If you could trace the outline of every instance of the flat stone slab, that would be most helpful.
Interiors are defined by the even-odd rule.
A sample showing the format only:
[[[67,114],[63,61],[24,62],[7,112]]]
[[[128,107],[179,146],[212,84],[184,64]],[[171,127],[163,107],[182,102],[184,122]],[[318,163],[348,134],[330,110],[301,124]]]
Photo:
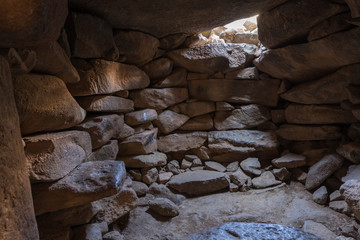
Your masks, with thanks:
[[[157,142],[157,136],[158,130],[159,129],[155,128],[154,129],[145,131],[141,133],[133,135],[127,138],[123,141],[119,143],[119,155],[142,155],[152,153],[156,151],[158,147]]]
[[[280,137],[286,140],[295,141],[302,141],[331,140],[335,140],[341,138],[342,134],[338,126],[324,125],[315,126],[284,124],[275,132]]]
[[[306,157],[304,156],[292,153],[289,153],[279,158],[273,159],[272,162],[273,165],[278,168],[283,168],[281,167],[290,168],[295,168],[300,167],[306,165]]]
[[[126,167],[133,168],[140,168],[151,167],[162,166],[166,165],[167,155],[159,152],[154,152],[156,153],[145,155],[140,155],[125,157],[120,157],[117,159],[124,161],[126,166]]]
[[[158,147],[161,152],[166,152],[164,153],[170,152],[185,151],[201,147],[205,142],[207,139],[207,132],[192,132],[194,133],[175,134],[159,137],[158,143]]]
[[[226,174],[221,172],[202,170],[197,170],[199,171],[194,171],[182,173],[171,178],[171,179],[167,184],[168,187],[173,189],[181,193],[193,196],[205,195],[214,192],[227,188],[230,185],[226,177]]]
[[[230,222],[218,227],[211,228],[200,233],[195,234],[183,239],[186,240],[207,240],[211,239],[222,240],[233,240],[240,239],[238,240],[253,239],[272,240],[277,239],[281,236],[281,240],[322,240],[322,239],[312,234],[303,231],[297,228],[289,226],[273,224],[252,223]]]

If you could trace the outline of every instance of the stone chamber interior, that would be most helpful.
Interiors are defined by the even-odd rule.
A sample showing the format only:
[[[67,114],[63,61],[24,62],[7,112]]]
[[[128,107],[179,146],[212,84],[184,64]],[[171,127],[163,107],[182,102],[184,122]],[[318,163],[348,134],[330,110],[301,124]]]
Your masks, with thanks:
[[[71,0],[17,0],[2,2],[0,10],[0,111],[0,239],[59,240],[124,240],[231,239],[360,239],[360,19],[360,0],[261,0],[235,1],[197,0],[193,1]],[[246,21],[240,28],[224,28],[228,22],[257,15],[257,22]]]

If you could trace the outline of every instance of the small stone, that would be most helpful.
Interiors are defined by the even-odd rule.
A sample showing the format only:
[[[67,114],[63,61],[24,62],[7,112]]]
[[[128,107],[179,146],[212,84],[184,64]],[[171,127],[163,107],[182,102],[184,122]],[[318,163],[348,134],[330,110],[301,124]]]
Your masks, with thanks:
[[[158,198],[166,198],[168,199],[177,205],[180,205],[185,199],[185,197],[184,196],[180,194],[176,194],[171,191],[166,185],[162,184],[153,183],[150,187],[149,189],[149,193]]]
[[[325,205],[327,201],[328,197],[328,192],[325,186],[323,186],[319,188],[313,193],[313,201],[321,205]]]
[[[204,165],[205,165],[205,169],[208,170],[216,171],[221,172],[225,172],[226,170],[226,168],[221,164],[217,162],[210,161],[206,161]]]
[[[143,109],[145,110],[136,111],[129,113],[125,114],[125,123],[129,125],[130,126],[134,126],[150,122],[158,118],[158,116],[157,112],[153,109]]]
[[[179,162],[177,160],[174,160],[170,161],[167,165],[167,169],[171,172],[176,175],[180,173],[180,169],[179,171],[180,167]]]
[[[176,33],[178,34],[174,34],[168,35],[160,39],[160,48],[165,50],[169,50],[174,49],[180,46],[185,40],[187,36],[188,35],[181,33]]]
[[[202,146],[199,148],[194,149],[191,151],[202,160],[205,161],[210,159],[209,154],[209,149],[207,147],[203,146]]]
[[[260,162],[259,162],[258,158],[248,158],[240,162],[240,166],[244,171],[244,172],[248,174],[252,174],[256,176],[257,176],[261,175],[262,171],[260,170],[261,166]]]
[[[226,168],[226,171],[229,172],[236,172],[234,171],[238,170],[239,166],[239,162],[238,161],[234,161],[236,162],[229,163]]]
[[[166,165],[167,157],[165,154],[158,152],[157,152],[145,155],[137,155],[125,157],[120,156],[116,159],[123,161],[128,168],[140,168],[155,167],[162,166]]]
[[[201,160],[198,158],[197,158],[193,160],[192,163],[192,167],[198,167],[203,165]]]
[[[142,175],[140,171],[141,170],[135,169],[131,169],[133,170],[129,170],[129,174],[135,179],[133,180],[140,181],[141,181],[142,177]]]
[[[160,184],[164,184],[168,182],[174,174],[171,172],[162,172],[164,173],[160,173],[158,177],[158,181]]]
[[[172,71],[173,66],[173,62],[170,59],[166,58],[159,58],[143,66],[142,69],[149,77],[152,80],[163,78],[169,75]]]
[[[336,150],[337,152],[345,158],[353,163],[358,164],[360,163],[360,142],[351,142],[351,143],[340,145]]]
[[[188,154],[184,156],[185,159],[192,162],[196,159],[198,159],[198,156],[196,155],[190,155]]]
[[[281,184],[281,181],[276,180],[274,175],[269,171],[263,172],[260,176],[253,179],[252,178],[252,183],[255,188],[265,188],[275,186]]]
[[[232,192],[237,192],[239,190],[239,186],[233,183],[230,183],[229,186],[229,191]]]
[[[103,237],[103,240],[124,240],[123,234],[122,236],[118,231],[112,231],[110,232],[109,232],[104,235],[103,235],[102,239]]]
[[[147,192],[148,194],[149,188],[145,183],[137,181],[133,181],[132,183],[132,187],[136,193],[137,196],[140,197],[145,196]]]
[[[230,176],[230,180],[238,186],[241,187],[244,185],[249,185],[247,184],[251,183],[251,178],[247,175],[239,168],[236,172],[230,173],[229,178]]]
[[[282,167],[289,168],[295,168],[300,167],[306,165],[306,157],[304,156],[292,153],[289,153],[279,158],[274,159],[273,158],[272,163],[275,167],[282,168]]]
[[[348,215],[352,214],[351,213],[351,211],[347,203],[343,200],[338,200],[340,201],[333,201],[329,203],[329,207],[334,210],[341,213]]]
[[[155,212],[162,216],[169,217],[174,217],[178,215],[179,215],[179,207],[171,201],[169,199],[163,198],[156,198],[153,200],[149,201],[149,208]]]
[[[188,121],[189,117],[185,115],[174,112],[169,110],[165,110],[165,111],[161,113],[156,121],[154,121],[154,124],[159,128],[162,133],[167,134],[181,127],[184,123]]]
[[[157,168],[142,168],[141,173],[142,171],[142,181],[149,185],[155,182],[158,178],[158,172]]]
[[[277,179],[283,182],[285,182],[289,180],[290,180],[291,176],[291,174],[287,169],[283,167],[284,168],[277,169],[273,169],[272,172]]]
[[[192,162],[188,161],[185,159],[183,159],[181,163],[181,169],[187,169],[191,167],[192,166]]]
[[[343,200],[344,200],[344,198],[341,194],[339,190],[335,190],[337,191],[332,192],[329,197],[330,202],[334,201]]]

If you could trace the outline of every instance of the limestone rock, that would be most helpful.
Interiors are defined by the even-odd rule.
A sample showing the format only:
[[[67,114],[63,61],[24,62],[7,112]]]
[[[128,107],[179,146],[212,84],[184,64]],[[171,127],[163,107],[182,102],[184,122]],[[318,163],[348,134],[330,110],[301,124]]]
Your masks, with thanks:
[[[216,171],[221,172],[225,172],[226,170],[226,168],[221,164],[217,162],[211,161],[207,161],[203,164],[205,165],[205,169],[208,170]]]
[[[88,132],[90,134],[92,143],[92,148],[95,149],[100,147],[107,143],[110,139],[116,136],[124,123],[123,119],[118,115],[112,114],[114,115],[106,115],[88,118],[82,123],[73,128],[75,129]]]
[[[359,220],[360,218],[360,197],[359,199],[360,193],[360,182],[356,180],[350,180],[341,186],[340,191],[341,195],[344,197],[346,202],[351,210],[354,214],[357,220]]]
[[[231,222],[220,226],[211,228],[204,231],[200,233],[194,234],[184,239],[185,240],[197,240],[220,239],[232,239],[236,240],[245,239],[249,236],[255,239],[270,240],[279,238],[280,235],[283,240],[290,240],[294,239],[301,240],[320,240],[322,239],[310,233],[303,232],[303,231],[297,228],[290,226],[272,224],[254,223]]]
[[[252,183],[255,188],[265,188],[281,184],[281,181],[276,180],[274,175],[269,171],[263,172],[260,176],[253,179],[252,178]]]
[[[36,215],[40,215],[40,214],[80,205],[87,203],[106,197],[110,196],[116,193],[123,183],[126,176],[125,166],[123,162],[114,161],[93,162],[87,162],[80,165],[66,176],[57,182],[48,184],[48,183],[37,184],[32,187],[34,202],[34,206]]]
[[[179,215],[179,207],[174,203],[168,199],[166,198],[156,198],[150,201],[149,202],[149,209],[150,209],[162,216],[169,217],[174,217],[178,215]]]
[[[142,168],[141,172],[142,174],[142,181],[147,184],[149,185],[153,183],[158,179],[158,175],[159,173],[157,169],[157,168],[153,167],[155,168]]]
[[[79,97],[76,99],[80,106],[89,112],[110,112],[119,113],[132,111],[134,110],[133,101],[128,99],[114,96],[107,96],[102,95],[98,96],[93,96]]]
[[[156,83],[152,85],[155,88],[163,88],[182,87],[186,87],[187,85],[187,81],[186,76],[187,78],[187,72],[185,69],[181,68],[176,68],[170,75],[164,78],[159,81],[156,81]]]
[[[347,31],[334,34],[322,39],[302,44],[297,44],[278,49],[266,51],[254,62],[260,71],[270,74],[273,77],[281,79],[286,79],[294,83],[304,82],[318,78],[336,70],[341,67],[360,62],[360,52],[356,50],[357,42],[360,38],[360,28],[354,28]],[[352,38],[355,41],[347,41]],[[329,49],[333,49],[333,51],[329,51]]]
[[[240,166],[243,171],[248,174],[257,176],[261,175],[262,171],[259,169],[261,169],[261,165],[258,159],[259,158],[248,158],[240,162]]]
[[[98,60],[91,60],[87,62],[83,60],[73,60],[73,64],[78,70],[80,77],[80,82],[72,84],[68,84],[68,87],[73,96],[83,96],[114,93],[123,90],[128,90],[139,89],[147,87],[150,83],[148,76],[141,70],[135,66],[128,65],[115,62],[96,59]]]
[[[94,58],[102,58],[110,60],[117,60],[119,56],[118,50],[114,42],[112,29],[111,25],[102,19],[92,15],[80,13],[71,12],[68,17],[66,24],[66,29],[70,46],[72,53],[72,57],[83,58],[83,59]]]
[[[325,205],[327,201],[328,197],[328,192],[325,186],[322,186],[316,190],[313,194],[313,198],[314,202],[315,202],[321,205]]]
[[[131,92],[130,97],[134,102],[134,106],[138,108],[144,108],[165,109],[171,106],[186,100],[188,99],[188,92],[187,88],[172,88],[154,89],[148,88],[143,90]]]
[[[274,159],[273,158],[272,163],[275,167],[282,168],[282,167],[289,168],[295,168],[300,167],[306,165],[306,158],[305,156],[292,153],[287,153],[289,154],[284,155],[279,158]]]
[[[144,196],[148,193],[149,189],[148,187],[145,183],[137,181],[132,181],[132,187],[136,193],[138,197],[140,197]]]
[[[285,110],[285,116],[288,123],[303,124],[348,124],[353,123],[358,121],[353,115],[351,111],[347,111],[341,108],[336,106],[316,105],[308,105],[290,104]]]
[[[173,177],[167,184],[167,186],[181,193],[187,194],[192,196],[196,196],[203,195],[218,191],[227,188],[229,184],[224,173],[217,172],[213,171],[199,170],[200,171],[195,171],[182,173]]]
[[[183,49],[174,50],[167,53],[167,56],[173,60],[175,64],[184,68],[191,72],[206,73],[224,72],[241,68],[245,67],[245,64],[251,61],[255,56],[250,56],[245,52],[240,44],[227,44],[215,43],[206,45]]]
[[[158,152],[157,152],[147,155],[140,155],[125,157],[119,157],[118,159],[125,162],[126,167],[131,168],[140,168],[151,167],[162,166],[166,165],[167,156],[165,154]]]
[[[156,121],[154,121],[155,126],[159,128],[162,133],[167,134],[168,134],[181,127],[184,123],[188,121],[189,117],[185,115],[174,112],[169,110],[165,110],[165,111],[161,113]]]
[[[358,65],[352,65],[350,66],[344,67],[334,73],[331,74],[314,81],[307,82],[299,84],[293,87],[288,91],[282,94],[281,93],[281,98],[292,102],[304,104],[336,104],[348,99],[346,92],[347,81],[350,81],[353,77],[351,72],[359,67]]]
[[[50,133],[23,138],[26,144],[25,153],[29,166],[29,176],[32,181],[50,182],[55,181],[65,176],[69,173],[76,167],[87,159],[91,152],[91,141],[89,133],[78,131],[65,131],[67,132]]]
[[[116,195],[101,199],[97,201],[90,203],[92,204],[92,208],[97,210],[97,215],[95,215],[92,221],[95,222],[105,222],[109,225],[128,213],[137,206],[138,199],[134,191],[131,186],[132,182],[128,177],[124,182],[120,190]]]
[[[233,110],[231,113],[227,112],[215,112],[214,125],[217,130],[243,129],[247,129],[255,127],[265,122],[270,119],[270,115],[269,110],[265,107],[253,104],[241,106],[237,109]]]
[[[173,67],[173,63],[170,59],[166,58],[159,58],[143,66],[142,69],[149,77],[151,80],[160,79],[165,77],[169,75],[172,71]]]
[[[307,35],[311,28],[318,23],[336,14],[346,11],[346,9],[343,5],[335,4],[325,0],[320,0],[315,3],[309,0],[304,0],[302,1],[296,1],[288,2],[269,11],[259,15],[258,21],[259,31],[259,40],[268,48],[277,48],[288,44]]]
[[[350,143],[341,145],[336,149],[337,153],[338,153],[348,160],[356,164],[360,163],[360,142],[352,142]]]
[[[321,126],[311,126],[297,125],[283,124],[276,132],[276,134],[280,137],[287,140],[294,141],[302,141],[325,140],[335,140],[341,138],[342,135],[340,131],[340,128],[336,126],[329,126],[325,125]]]
[[[232,162],[235,160],[242,160],[251,157],[265,158],[267,159],[277,155],[278,142],[275,135],[270,132],[265,132],[254,130],[233,130],[231,131],[215,131],[209,132],[208,141],[208,147],[210,152],[213,156],[212,159],[221,162]]]
[[[163,136],[159,137],[158,142],[158,147],[160,151],[165,153],[172,152],[185,151],[201,147],[205,142],[207,139],[207,135],[209,135],[205,132],[191,132],[193,133],[176,134],[172,134],[165,136]]]
[[[324,156],[321,160],[312,166],[310,168],[306,179],[305,188],[309,190],[311,190],[319,186],[332,174],[338,169],[342,166],[344,159],[340,156],[336,154],[331,154]]]
[[[36,64],[33,69],[35,71],[57,76],[66,83],[74,83],[80,81],[80,77],[77,71],[72,64],[69,57],[68,57],[63,49],[59,44],[59,43],[55,41],[50,42],[34,48],[32,48],[36,53]]]
[[[76,125],[84,120],[86,113],[76,102],[69,93],[63,81],[56,77],[47,75],[29,74],[17,76],[13,79],[15,99],[20,119],[21,131],[23,135],[43,131],[51,131],[69,128]]]
[[[100,148],[96,150],[89,156],[88,161],[100,161],[116,159],[119,149],[118,146],[118,141],[116,140],[111,140],[106,144],[104,145]]]
[[[119,154],[120,156],[125,155],[141,155],[156,152],[158,145],[156,138],[157,138],[158,129],[156,128],[152,130],[148,130],[138,134],[133,135],[125,139],[121,142],[119,144]]]
[[[311,220],[307,220],[304,222],[303,229],[304,231],[315,235],[322,239],[337,240],[337,235],[322,224],[315,222]]]
[[[142,110],[136,111],[129,113],[125,114],[125,123],[131,126],[134,126],[150,122],[158,118],[158,116],[157,112],[153,109],[146,109]]]
[[[209,130],[213,128],[213,120],[210,114],[206,114],[201,116],[193,118],[189,120],[183,125],[180,128],[180,130],[189,131],[204,131]]]
[[[226,73],[226,79],[246,80],[258,80],[259,78],[258,70],[254,67],[250,67],[242,69],[235,71]]]
[[[114,33],[115,42],[119,50],[119,54],[126,57],[126,63],[139,66],[143,65],[149,62],[154,58],[160,44],[158,39],[148,34],[136,31],[130,31],[116,30]],[[101,7],[104,7],[103,3]]]
[[[232,103],[256,103],[262,105],[273,107],[277,105],[278,100],[278,96],[277,92],[280,84],[279,80],[256,81],[248,80],[244,80],[240,81],[236,80],[212,79],[208,79],[206,80],[192,80],[188,82],[190,96],[196,99],[207,101],[224,101]]]
[[[205,114],[210,113],[215,111],[215,106],[213,102],[198,101],[194,101],[192,102],[182,103],[175,106],[173,106],[173,110],[180,113],[184,114],[190,117],[191,118]]]

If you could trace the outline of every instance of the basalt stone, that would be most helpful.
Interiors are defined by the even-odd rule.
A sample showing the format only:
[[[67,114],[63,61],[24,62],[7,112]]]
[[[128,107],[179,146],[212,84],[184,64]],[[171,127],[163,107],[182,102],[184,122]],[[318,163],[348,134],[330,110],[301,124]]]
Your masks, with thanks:
[[[149,88],[143,90],[135,91],[131,92],[130,97],[134,102],[134,106],[138,108],[146,108],[165,109],[171,106],[186,100],[188,99],[188,88],[173,88],[153,89]]]
[[[158,146],[156,138],[157,138],[158,129],[156,128],[152,130],[145,131],[141,133],[133,135],[125,139],[121,142],[119,144],[119,154],[120,156],[125,155],[141,155],[156,152]]]
[[[215,131],[209,132],[208,141],[208,147],[213,159],[220,162],[232,162],[235,160],[241,160],[245,159],[249,157],[257,157],[260,159],[266,159],[275,157],[278,153],[277,148],[279,144],[276,137],[273,133],[269,132],[265,132],[254,130],[234,130],[230,131]]]
[[[153,109],[143,109],[145,110],[136,111],[129,113],[125,114],[125,123],[131,126],[141,125],[142,124],[150,122],[157,119],[158,117],[158,116],[157,112]]]
[[[128,99],[114,96],[106,96],[103,95],[99,96],[93,96],[79,97],[76,99],[80,106],[89,112],[111,112],[118,113],[129,112],[134,110],[133,101]]]
[[[247,129],[255,127],[260,125],[270,119],[269,109],[265,107],[253,104],[251,105],[240,106],[238,109],[236,109],[231,112],[215,112],[214,125],[217,130],[243,129]]]
[[[167,184],[168,187],[177,191],[181,193],[193,196],[205,195],[214,192],[227,188],[229,184],[225,173],[223,173],[212,171],[200,170],[198,171],[194,171],[182,173],[173,177]]]
[[[158,147],[160,151],[165,153],[172,152],[187,151],[191,149],[195,149],[201,147],[205,142],[207,140],[208,134],[207,132],[194,132],[190,133],[172,134],[165,136],[163,136],[159,137],[158,142]]]
[[[315,188],[319,186],[332,174],[341,167],[344,161],[344,160],[340,155],[336,154],[330,154],[325,156],[321,159],[321,160],[312,166],[310,168],[306,179],[305,188],[309,190],[315,189]]]
[[[278,96],[277,92],[280,84],[279,80],[254,81],[250,80],[244,80],[240,81],[236,80],[214,79],[210,79],[206,80],[194,80],[188,81],[189,90],[190,96],[196,99],[207,101],[224,101],[232,103],[245,103],[243,104],[255,103],[267,106],[274,107],[277,105],[278,100]]]
[[[254,63],[260,71],[270,74],[273,77],[281,79],[286,79],[291,82],[298,83],[316,79],[332,72],[341,67],[360,62],[360,52],[357,48],[357,43],[360,39],[360,28],[357,27],[349,30],[334,34],[322,39],[302,44],[297,44],[278,49],[265,51],[261,55]],[[348,40],[352,38],[352,42]],[[332,48],[332,52],[328,50]]]
[[[308,105],[290,104],[285,110],[285,115],[287,123],[302,124],[348,124],[353,123],[358,121],[353,115],[351,111],[344,110],[340,107],[336,106],[316,105]]]
[[[109,142],[93,152],[91,154],[88,159],[88,161],[100,161],[116,159],[119,149],[118,146],[118,141],[116,140],[110,140]]]
[[[32,48],[36,53],[36,64],[33,69],[34,71],[56,76],[63,80],[66,83],[74,83],[80,81],[80,77],[77,71],[71,62],[69,56],[67,56],[65,52],[58,42],[54,41],[50,42],[34,48]]]
[[[154,199],[149,201],[149,209],[150,209],[160,215],[166,217],[174,217],[178,215],[179,215],[179,207],[174,203],[168,199],[166,198],[156,198]]]
[[[155,126],[159,128],[162,133],[167,134],[168,134],[181,127],[184,123],[188,121],[189,117],[185,115],[174,112],[169,110],[165,110],[165,111],[161,113],[156,121],[154,121]]]
[[[116,30],[114,33],[115,42],[119,50],[119,54],[126,57],[126,63],[134,65],[141,66],[151,61],[155,56],[158,50],[160,43],[158,39],[148,34],[142,32],[134,31],[130,31]],[[101,7],[104,7],[103,3]],[[127,27],[123,27],[126,29]]]
[[[186,115],[190,117],[191,118],[205,114],[210,113],[215,111],[215,106],[213,102],[197,101],[192,102],[182,103],[172,107],[172,110]]]
[[[173,67],[173,63],[170,59],[166,58],[159,58],[143,66],[142,69],[149,77],[152,80],[163,78],[169,75],[172,71]]]
[[[280,235],[282,240],[291,240],[295,239],[300,240],[321,240],[321,238],[309,233],[303,231],[297,228],[290,226],[271,224],[256,223],[252,223],[230,222],[218,227],[214,227],[204,231],[200,233],[194,234],[184,239],[185,240],[194,240],[223,239],[232,239],[237,240],[249,238],[250,235],[254,239],[271,240],[278,239]]]
[[[288,168],[295,168],[300,167],[306,165],[306,158],[305,156],[292,153],[288,153],[278,158],[272,160],[272,164],[276,167],[281,168],[283,167]]]
[[[346,7],[342,5],[332,3],[326,0],[320,0],[315,3],[310,0],[304,0],[300,1],[293,1],[287,2],[269,11],[259,15],[258,21],[259,31],[259,38],[263,45],[269,48],[277,48],[291,43],[306,36],[313,26],[330,17],[339,13],[346,11]]]
[[[250,56],[244,50],[242,45],[238,44],[227,44],[216,43],[212,44],[204,45],[190,48],[174,50],[167,53],[167,56],[173,60],[175,64],[184,68],[191,72],[206,73],[212,74],[218,72],[224,72],[241,68],[245,67],[245,64],[251,61],[256,56]]]
[[[187,72],[185,69],[181,68],[176,68],[170,75],[164,78],[159,81],[156,81],[156,83],[152,85],[152,87],[157,88],[163,88],[182,87],[186,87],[187,85]]]
[[[78,124],[84,120],[86,113],[76,102],[70,94],[62,80],[54,76],[33,74],[27,74],[14,77],[13,81],[15,98],[20,119],[20,125],[22,134],[26,135],[27,134],[44,131],[51,131],[64,129],[72,127]]]
[[[319,126],[311,126],[297,125],[283,124],[275,133],[280,137],[286,140],[293,141],[306,141],[329,140],[335,140],[341,138],[342,136],[339,126],[329,126],[325,125]]]
[[[58,210],[81,205],[106,197],[113,195],[118,192],[125,179],[126,175],[124,162],[110,161],[94,162],[89,162],[83,163],[59,181],[52,183],[44,183],[33,185],[32,189],[34,201],[34,206],[36,215],[39,215],[43,213],[56,211]]]
[[[139,89],[147,87],[150,83],[148,76],[141,70],[135,66],[128,65],[110,61],[100,60],[101,59],[86,61],[77,59],[72,61],[80,76],[80,82],[73,84],[68,84],[68,87],[73,96],[83,96],[114,93],[123,90],[128,90]]]
[[[360,163],[360,142],[352,142],[350,143],[344,144],[340,146],[336,149],[337,153],[338,153],[348,160],[356,164]]]
[[[82,123],[73,128],[75,129],[88,132],[91,136],[92,148],[95,149],[100,147],[107,143],[110,139],[114,137],[118,134],[124,123],[123,118],[118,115],[112,114],[114,115],[106,115],[88,118]]]
[[[71,12],[68,17],[67,21],[65,25],[72,54],[72,57],[83,58],[83,59],[94,58],[102,58],[110,60],[117,60],[119,56],[118,50],[115,44],[113,37],[113,33],[111,25],[102,19],[92,15],[80,13]]]
[[[118,159],[125,162],[126,167],[131,168],[142,168],[151,167],[162,166],[166,165],[167,156],[165,154],[158,152],[157,152],[147,155],[138,155],[134,156],[124,157],[119,156]]]
[[[227,73],[225,78],[228,79],[245,80],[258,80],[259,78],[258,70],[254,67],[248,67],[250,68],[246,68],[231,72],[229,72]]]
[[[180,130],[189,131],[203,131],[210,130],[212,129],[214,124],[213,121],[213,120],[210,114],[206,114],[201,116],[193,118],[189,120],[183,125],[180,128]]]
[[[24,138],[25,144],[25,153],[29,166],[29,174],[30,180],[35,181],[48,182],[55,181],[65,176],[69,173],[76,167],[87,159],[91,152],[91,139],[89,133],[78,131],[65,131],[67,132],[50,133],[28,137]]]

